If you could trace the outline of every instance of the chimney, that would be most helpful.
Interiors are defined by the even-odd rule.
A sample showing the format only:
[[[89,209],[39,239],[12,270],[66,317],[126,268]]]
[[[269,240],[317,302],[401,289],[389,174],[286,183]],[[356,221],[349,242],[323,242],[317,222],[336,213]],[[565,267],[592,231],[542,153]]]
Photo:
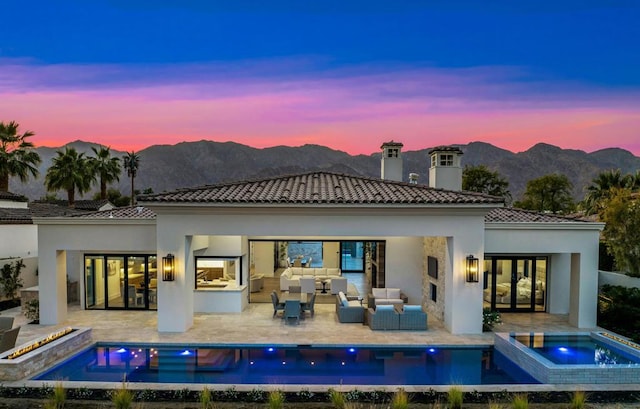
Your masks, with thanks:
[[[462,191],[462,176],[461,157],[463,153],[460,148],[449,146],[441,146],[433,148],[429,152],[430,159],[429,178],[429,185],[430,187],[456,191]]]
[[[383,143],[381,147],[382,151],[381,168],[381,178],[385,180],[399,181],[403,181],[403,166],[401,154],[402,143],[391,141]]]
[[[418,182],[419,174],[415,173],[409,173],[409,183],[412,184],[418,184]]]

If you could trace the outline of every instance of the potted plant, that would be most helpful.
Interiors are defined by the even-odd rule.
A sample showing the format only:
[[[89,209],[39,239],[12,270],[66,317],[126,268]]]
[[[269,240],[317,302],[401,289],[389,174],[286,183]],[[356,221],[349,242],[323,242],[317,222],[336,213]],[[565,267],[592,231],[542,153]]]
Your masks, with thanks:
[[[494,326],[502,323],[500,312],[493,310],[490,308],[483,308],[483,331],[492,331]]]
[[[39,300],[37,297],[26,302],[25,305],[24,315],[31,321],[30,323],[39,324]]]

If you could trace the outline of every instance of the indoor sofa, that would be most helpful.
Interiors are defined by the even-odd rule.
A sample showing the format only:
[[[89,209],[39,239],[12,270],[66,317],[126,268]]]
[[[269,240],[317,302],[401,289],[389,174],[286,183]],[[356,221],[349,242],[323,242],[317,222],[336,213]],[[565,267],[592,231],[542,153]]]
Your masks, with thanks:
[[[280,277],[280,291],[288,291],[290,286],[300,286],[300,277],[305,276],[313,276],[316,284],[316,289],[322,289],[322,281],[331,280],[329,279],[341,277],[341,270],[338,268],[316,268],[294,267],[287,267],[282,273]]]

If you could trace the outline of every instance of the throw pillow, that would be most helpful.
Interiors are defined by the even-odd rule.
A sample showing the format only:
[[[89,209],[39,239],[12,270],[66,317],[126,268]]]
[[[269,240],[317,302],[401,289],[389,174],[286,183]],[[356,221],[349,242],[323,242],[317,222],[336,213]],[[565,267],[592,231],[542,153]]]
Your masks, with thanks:
[[[339,298],[342,305],[344,306],[348,306],[348,301],[345,295],[341,290],[338,295]]]
[[[392,311],[394,310],[394,306],[390,304],[391,305],[376,305],[376,310],[382,311],[387,310]]]
[[[411,311],[422,311],[422,306],[420,305],[404,305],[404,311],[408,312]]]

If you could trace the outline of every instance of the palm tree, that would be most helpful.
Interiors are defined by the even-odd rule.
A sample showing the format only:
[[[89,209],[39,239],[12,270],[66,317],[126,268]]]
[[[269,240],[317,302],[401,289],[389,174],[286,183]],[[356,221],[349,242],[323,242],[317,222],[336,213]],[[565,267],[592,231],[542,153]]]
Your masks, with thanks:
[[[602,210],[604,204],[611,196],[614,190],[628,188],[632,188],[635,181],[633,176],[629,175],[622,175],[621,171],[617,169],[602,172],[593,179],[591,185],[586,188],[587,192],[583,201],[582,205],[587,215],[598,213]]]
[[[139,165],[140,157],[134,152],[136,151],[127,152],[122,159],[124,163],[124,167],[127,171],[127,175],[131,178],[131,205],[135,207],[135,199],[134,180],[136,176]]]
[[[0,192],[8,192],[10,176],[18,176],[22,182],[27,182],[29,175],[36,177],[38,173],[37,165],[41,162],[40,155],[31,149],[35,146],[26,139],[34,135],[32,131],[26,131],[20,135],[19,130],[19,124],[14,121],[6,123],[0,121]]]
[[[75,203],[75,191],[77,190],[81,195],[89,190],[92,183],[95,179],[93,171],[88,159],[82,153],[78,153],[75,148],[66,147],[64,152],[60,151],[56,152],[58,156],[53,158],[52,165],[48,170],[45,179],[45,184],[48,191],[67,190],[69,207],[74,207]]]
[[[91,148],[96,157],[89,158],[89,162],[96,177],[99,178],[100,188],[100,199],[103,200],[107,199],[107,187],[109,183],[119,181],[119,176],[121,172],[121,168],[119,158],[111,157],[110,152],[110,147],[103,147],[101,146],[99,150],[94,147]]]

